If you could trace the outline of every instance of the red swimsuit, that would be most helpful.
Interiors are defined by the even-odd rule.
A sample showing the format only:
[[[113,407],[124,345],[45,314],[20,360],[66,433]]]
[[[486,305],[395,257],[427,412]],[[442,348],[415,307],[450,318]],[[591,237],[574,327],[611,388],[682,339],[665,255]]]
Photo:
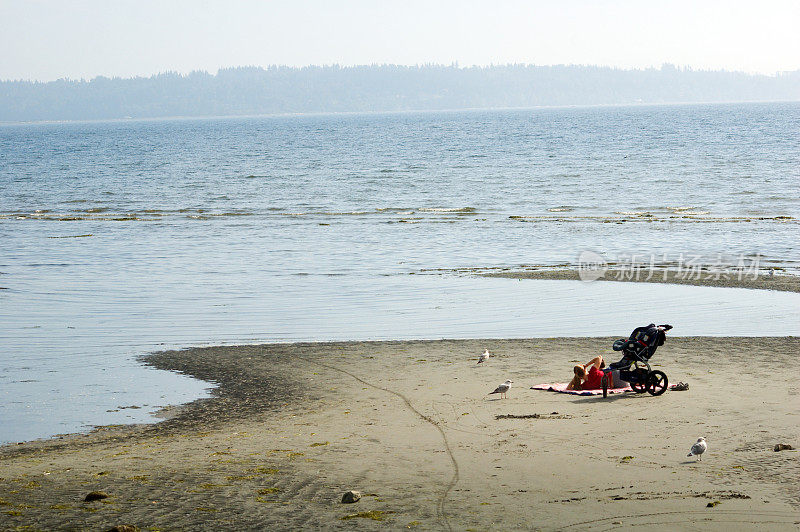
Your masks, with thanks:
[[[598,389],[602,388],[601,380],[603,375],[603,371],[599,370],[593,364],[588,372],[588,377],[587,381],[581,384],[581,388],[585,390]]]

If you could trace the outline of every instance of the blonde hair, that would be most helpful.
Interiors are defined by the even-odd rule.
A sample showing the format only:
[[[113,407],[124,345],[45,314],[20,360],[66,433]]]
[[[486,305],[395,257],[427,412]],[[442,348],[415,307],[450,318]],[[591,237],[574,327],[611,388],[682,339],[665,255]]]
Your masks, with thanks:
[[[580,390],[582,389],[581,385],[586,374],[585,368],[581,365],[577,365],[573,367],[574,377],[570,382],[567,387],[567,389],[574,390]]]

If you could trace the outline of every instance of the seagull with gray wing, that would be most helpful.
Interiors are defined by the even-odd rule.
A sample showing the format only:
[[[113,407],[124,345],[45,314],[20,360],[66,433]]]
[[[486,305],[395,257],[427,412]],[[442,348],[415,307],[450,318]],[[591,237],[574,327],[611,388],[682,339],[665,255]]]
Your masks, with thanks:
[[[492,392],[488,395],[495,394],[500,394],[501,398],[507,397],[507,393],[510,388],[510,386],[513,381],[507,380],[501,384]]]
[[[490,353],[489,353],[488,349],[486,349],[483,354],[480,355],[477,363],[480,364],[488,361],[490,357]]]
[[[701,460],[701,456],[707,449],[707,444],[704,437],[700,437],[697,441],[691,448],[689,453],[686,457],[697,456],[699,461]]]

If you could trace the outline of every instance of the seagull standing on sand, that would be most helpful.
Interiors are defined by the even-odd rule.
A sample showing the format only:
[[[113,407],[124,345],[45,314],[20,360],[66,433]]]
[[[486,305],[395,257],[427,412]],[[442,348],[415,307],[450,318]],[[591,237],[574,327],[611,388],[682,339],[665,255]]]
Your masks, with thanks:
[[[698,457],[698,461],[701,460],[701,456],[707,449],[707,444],[704,437],[700,437],[697,441],[691,448],[689,453],[686,457],[696,456]]]
[[[510,388],[510,386],[513,381],[507,380],[501,384],[492,392],[488,395],[500,393],[502,399],[505,395],[507,398],[507,392]]]
[[[479,356],[478,361],[477,363],[480,364],[488,361],[490,357],[490,354],[487,348],[484,353]]]

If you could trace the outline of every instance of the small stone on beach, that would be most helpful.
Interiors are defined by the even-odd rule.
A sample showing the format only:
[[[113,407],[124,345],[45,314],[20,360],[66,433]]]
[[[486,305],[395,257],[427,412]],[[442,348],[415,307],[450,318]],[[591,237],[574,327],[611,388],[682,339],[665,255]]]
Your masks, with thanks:
[[[361,493],[358,491],[352,491],[352,490],[345,493],[344,494],[341,502],[347,504],[354,503],[359,501],[361,497]]]
[[[776,452],[777,452],[785,450],[792,450],[794,449],[792,445],[779,443],[781,444],[776,444],[773,449],[775,453]]]
[[[138,532],[139,528],[133,525],[127,524],[122,524],[111,527],[107,532]]]
[[[98,491],[93,491],[85,495],[84,502],[91,502],[108,498],[110,496],[104,492]]]

